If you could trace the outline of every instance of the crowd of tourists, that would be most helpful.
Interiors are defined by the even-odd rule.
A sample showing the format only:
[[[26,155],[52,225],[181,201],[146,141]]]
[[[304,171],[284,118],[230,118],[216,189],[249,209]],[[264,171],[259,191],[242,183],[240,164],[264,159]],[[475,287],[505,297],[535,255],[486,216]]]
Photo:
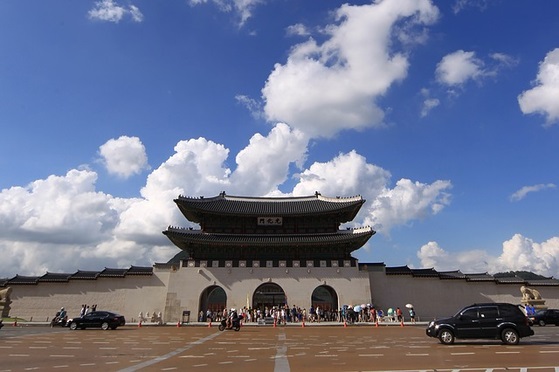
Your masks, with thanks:
[[[265,309],[256,309],[244,307],[239,309],[239,313],[243,318],[243,322],[250,323],[257,323],[271,318],[277,325],[281,324],[303,322],[347,322],[351,323],[362,322],[400,322],[404,321],[404,315],[402,311],[398,306],[396,309],[389,308],[386,313],[381,309],[376,309],[373,305],[358,306],[351,306],[345,305],[339,309],[324,309],[319,306],[315,307],[311,305],[308,309],[299,307],[294,305],[291,308],[286,305],[282,306],[263,307]],[[206,312],[200,311],[198,322],[219,322],[228,317],[228,312],[226,308],[221,311],[211,311],[209,308]],[[408,315],[410,321],[415,322],[415,312],[413,308],[409,308]]]

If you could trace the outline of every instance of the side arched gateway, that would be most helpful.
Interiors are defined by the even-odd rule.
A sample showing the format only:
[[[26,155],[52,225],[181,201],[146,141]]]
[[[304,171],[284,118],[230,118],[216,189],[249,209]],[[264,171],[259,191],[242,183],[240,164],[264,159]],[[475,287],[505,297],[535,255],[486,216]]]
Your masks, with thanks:
[[[203,314],[203,319],[205,322],[208,309],[212,314],[221,314],[223,310],[227,305],[227,296],[225,292],[221,287],[215,285],[207,288],[202,292],[200,297],[199,312]],[[213,316],[215,319],[215,315]]]
[[[276,307],[287,305],[287,301],[285,293],[281,287],[277,284],[273,283],[266,283],[259,286],[255,291],[253,295],[252,307],[255,309],[260,309],[262,312],[266,308],[270,309]]]

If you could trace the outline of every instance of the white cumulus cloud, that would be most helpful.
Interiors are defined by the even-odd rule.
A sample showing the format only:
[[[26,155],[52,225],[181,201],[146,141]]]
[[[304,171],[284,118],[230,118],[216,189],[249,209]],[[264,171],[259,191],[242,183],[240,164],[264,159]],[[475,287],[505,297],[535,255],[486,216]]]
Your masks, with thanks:
[[[548,276],[556,276],[559,271],[559,237],[553,237],[542,243],[538,243],[520,234],[516,234],[509,240],[504,242],[502,253],[497,259],[493,271],[508,271],[512,270],[519,271],[532,271],[541,275]]]
[[[521,111],[525,114],[539,113],[545,116],[547,125],[559,123],[559,48],[556,48],[547,54],[543,61],[540,64],[538,73],[533,88],[525,91],[518,96],[518,100]]]
[[[94,7],[87,13],[90,19],[94,20],[118,23],[126,16],[130,16],[134,22],[143,22],[143,15],[137,6],[131,5],[127,8],[118,4],[118,3],[113,0],[102,0],[100,1],[96,1]]]
[[[448,183],[440,180],[429,185],[402,179],[391,189],[389,172],[370,163],[355,151],[339,155],[330,161],[321,163],[316,162],[305,168],[308,140],[301,132],[284,124],[277,124],[267,135],[255,134],[247,145],[235,156],[236,168],[232,171],[227,165],[230,151],[224,146],[203,138],[178,141],[173,154],[149,174],[138,198],[118,198],[96,190],[97,173],[91,170],[70,170],[65,176],[53,176],[35,181],[24,187],[14,187],[0,191],[0,267],[0,276],[40,274],[47,272],[73,272],[78,269],[98,269],[166,261],[179,251],[161,233],[168,225],[185,226],[189,224],[180,213],[172,200],[181,194],[191,196],[213,196],[224,190],[229,194],[243,195],[250,189],[250,195],[312,195],[316,190],[327,196],[337,195],[344,196],[362,194],[370,205],[362,211],[354,223],[359,224],[375,223],[387,231],[394,226],[433,214],[446,205]],[[280,192],[279,187],[289,180],[291,164],[301,169],[292,191]],[[132,136],[104,144],[125,144],[124,149],[130,150],[130,143],[137,145],[142,142]],[[397,218],[386,210],[398,205]],[[108,153],[118,152],[119,146],[106,146]]]
[[[285,64],[276,64],[262,91],[266,118],[273,122],[284,122],[312,137],[329,137],[345,129],[361,129],[366,127],[382,125],[384,113],[375,103],[376,99],[385,94],[392,84],[405,78],[409,64],[405,52],[395,51],[391,32],[398,22],[407,21],[407,27],[399,31],[413,32],[411,25],[422,26],[432,24],[438,17],[438,9],[428,0],[386,0],[363,6],[343,5],[336,12],[336,23],[325,27],[327,38],[321,45],[311,38],[293,48]]]
[[[460,85],[471,79],[476,79],[484,75],[484,62],[476,57],[474,52],[468,52],[461,50],[459,50],[443,57],[441,61],[437,65],[435,74],[438,81],[443,84],[451,86],[456,85]]]
[[[144,170],[149,169],[146,151],[144,146],[138,137],[121,136],[117,139],[110,139],[99,148],[99,153],[108,172],[123,178],[127,178],[135,174],[139,174]]]
[[[488,253],[482,250],[473,250],[449,253],[439,246],[437,242],[431,241],[421,247],[417,254],[423,268],[433,268],[438,271],[447,271],[460,270],[464,273],[483,273],[488,272],[491,262],[496,259],[488,254]]]
[[[220,11],[225,12],[234,12],[239,19],[239,26],[242,27],[252,15],[256,6],[265,2],[265,0],[189,0],[189,3],[193,6],[210,2],[216,5]]]
[[[449,191],[452,187],[451,182],[446,180],[440,180],[427,184],[407,179],[399,179],[393,188],[386,187],[372,200],[370,205],[366,208],[370,211],[370,215],[365,220],[377,230],[382,233],[388,234],[391,229],[395,226],[405,224],[411,221],[419,219],[423,219],[438,213],[445,207],[450,204],[450,195]]]
[[[524,199],[528,193],[542,191],[542,190],[555,188],[557,186],[554,184],[550,183],[548,184],[541,184],[529,186],[525,186],[513,193],[510,197],[511,201],[518,201]]]
[[[559,272],[559,237],[553,237],[541,243],[536,242],[520,234],[515,234],[511,239],[503,242],[502,253],[498,256],[492,256],[484,250],[479,249],[459,252],[459,253],[449,252],[440,247],[436,242],[430,242],[421,247],[417,254],[423,267],[432,267],[440,271],[455,270],[459,269],[465,273],[480,273],[487,272],[491,274],[510,271],[530,271],[543,276],[557,276]]]

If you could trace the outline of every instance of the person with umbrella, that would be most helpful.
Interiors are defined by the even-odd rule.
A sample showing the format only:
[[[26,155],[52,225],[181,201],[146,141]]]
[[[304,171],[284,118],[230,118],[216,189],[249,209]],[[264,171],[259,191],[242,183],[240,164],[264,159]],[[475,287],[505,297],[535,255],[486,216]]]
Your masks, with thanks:
[[[408,304],[405,306],[409,309],[409,313],[411,320],[412,323],[415,323],[415,318],[416,314],[414,309],[413,306],[414,305]]]

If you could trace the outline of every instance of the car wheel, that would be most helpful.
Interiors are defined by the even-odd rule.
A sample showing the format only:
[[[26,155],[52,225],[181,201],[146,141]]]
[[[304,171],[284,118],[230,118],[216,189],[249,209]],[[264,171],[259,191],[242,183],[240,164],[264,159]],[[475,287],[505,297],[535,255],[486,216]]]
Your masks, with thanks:
[[[539,319],[538,325],[541,326],[545,326],[546,324],[546,323],[542,318],[540,321]]]
[[[455,339],[454,335],[450,330],[444,329],[439,333],[439,339],[442,344],[449,345],[454,343],[454,339]]]
[[[77,323],[73,322],[72,322],[69,327],[71,330],[76,330],[77,328]]]
[[[504,343],[508,345],[517,345],[519,342],[520,338],[517,331],[511,328],[508,328],[503,330],[501,334],[501,338],[503,342]]]
[[[101,326],[102,330],[108,330],[109,328],[109,324],[107,322],[103,322]]]

